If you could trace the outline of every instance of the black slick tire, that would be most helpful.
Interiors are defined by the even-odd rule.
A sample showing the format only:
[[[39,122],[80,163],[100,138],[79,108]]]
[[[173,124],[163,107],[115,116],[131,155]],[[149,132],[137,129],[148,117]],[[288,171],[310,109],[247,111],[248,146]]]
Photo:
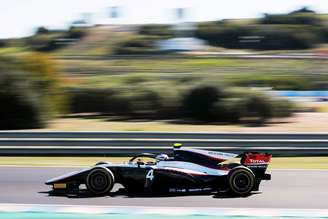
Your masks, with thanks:
[[[239,166],[234,168],[229,172],[229,173],[227,177],[227,182],[229,190],[235,195],[241,196],[245,196],[250,194],[254,187],[256,182],[254,173],[248,168],[243,166]]]
[[[114,175],[110,170],[104,167],[96,167],[91,170],[88,174],[86,178],[86,186],[89,192],[93,194],[93,195],[102,196],[107,194],[111,191],[113,187],[115,182]]]

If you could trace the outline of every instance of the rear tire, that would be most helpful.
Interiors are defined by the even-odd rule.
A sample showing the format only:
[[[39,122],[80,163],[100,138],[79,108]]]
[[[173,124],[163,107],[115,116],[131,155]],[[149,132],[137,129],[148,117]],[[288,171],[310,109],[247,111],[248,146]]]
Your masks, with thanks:
[[[241,166],[237,167],[236,167],[229,172],[227,179],[228,183],[228,187],[231,192],[236,195],[243,196],[250,194],[250,193],[253,189],[255,184],[255,176],[253,172],[249,169],[245,167]]]
[[[104,167],[97,167],[93,169],[92,169],[87,176],[86,181],[86,186],[88,190],[89,191],[94,195],[99,195],[99,196],[108,194],[112,189],[114,185],[115,182],[114,175],[110,170]]]

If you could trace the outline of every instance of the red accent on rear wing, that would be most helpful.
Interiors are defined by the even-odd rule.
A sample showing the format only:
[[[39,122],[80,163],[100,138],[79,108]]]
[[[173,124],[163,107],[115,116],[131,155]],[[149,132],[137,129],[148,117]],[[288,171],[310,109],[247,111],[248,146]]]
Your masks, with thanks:
[[[270,163],[272,156],[273,155],[266,153],[250,152],[243,154],[243,155],[241,159],[241,164],[246,166],[257,165],[267,165]]]

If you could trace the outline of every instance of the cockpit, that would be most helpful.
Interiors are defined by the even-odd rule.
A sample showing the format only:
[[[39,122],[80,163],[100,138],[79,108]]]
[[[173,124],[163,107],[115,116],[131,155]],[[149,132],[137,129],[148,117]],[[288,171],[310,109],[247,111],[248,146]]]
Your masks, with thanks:
[[[143,165],[155,165],[160,161],[173,160],[173,158],[166,154],[159,154],[145,153],[141,153],[143,154],[139,154],[133,157],[129,160],[129,163],[136,163],[138,166]]]

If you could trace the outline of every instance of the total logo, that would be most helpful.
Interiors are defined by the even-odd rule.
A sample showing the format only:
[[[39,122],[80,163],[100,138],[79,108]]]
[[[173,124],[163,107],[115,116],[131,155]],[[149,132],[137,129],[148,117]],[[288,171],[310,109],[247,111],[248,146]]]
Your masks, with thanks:
[[[249,159],[250,163],[253,163],[262,164],[267,162],[263,160],[258,160],[250,159],[250,161]]]

